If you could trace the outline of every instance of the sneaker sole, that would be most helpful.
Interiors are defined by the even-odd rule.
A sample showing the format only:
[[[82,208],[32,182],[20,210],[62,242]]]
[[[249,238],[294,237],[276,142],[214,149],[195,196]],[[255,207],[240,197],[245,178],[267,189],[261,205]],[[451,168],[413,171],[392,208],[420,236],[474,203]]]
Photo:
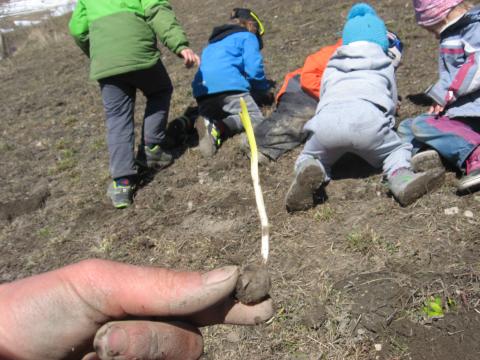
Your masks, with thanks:
[[[216,153],[217,149],[208,136],[208,131],[206,127],[204,118],[199,117],[196,121],[195,126],[195,130],[196,128],[198,134],[199,140],[198,149],[199,147],[200,152],[204,157],[209,158],[213,157]]]
[[[428,151],[421,152],[413,156],[411,161],[412,169],[416,172],[425,172],[436,169],[444,169],[444,167],[440,157],[438,153],[432,150],[426,150]]]
[[[130,203],[123,203],[119,204],[113,204],[113,206],[117,209],[124,209],[130,206],[132,204]]]
[[[325,174],[319,166],[309,165],[302,170],[296,177],[289,189],[286,196],[286,207],[289,212],[306,210],[314,206],[314,192],[322,186],[325,178]]]
[[[397,201],[403,206],[407,206],[414,202],[422,196],[434,190],[440,186],[444,182],[445,174],[445,169],[436,169],[425,172],[424,176],[418,178],[407,186],[403,192],[401,196],[396,197]]]
[[[146,164],[148,169],[157,170],[161,170],[173,164],[174,160],[172,159],[173,160],[162,162],[158,161],[154,161],[148,162],[148,160]]]
[[[480,174],[477,176],[465,179],[466,180],[461,179],[458,184],[456,189],[460,192],[467,192],[474,191],[480,189]]]

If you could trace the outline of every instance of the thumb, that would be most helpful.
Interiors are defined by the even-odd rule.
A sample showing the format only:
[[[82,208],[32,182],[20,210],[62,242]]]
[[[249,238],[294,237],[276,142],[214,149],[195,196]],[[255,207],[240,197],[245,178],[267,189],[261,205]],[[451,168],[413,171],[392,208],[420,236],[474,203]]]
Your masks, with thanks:
[[[145,360],[163,359],[168,360],[189,360],[198,359],[201,355],[203,351],[203,340],[199,330],[190,325],[178,322],[167,323],[143,321],[126,321],[122,322],[112,322],[105,325],[98,331],[94,341],[94,346],[99,359],[108,360],[140,359]]]
[[[231,294],[235,287],[239,273],[237,266],[227,266],[202,274],[195,272],[179,272],[158,268],[139,267],[102,260],[97,260],[77,264],[69,268],[68,279],[82,299],[88,299],[89,304],[98,311],[111,318],[121,318],[127,315],[142,316],[159,316],[163,317],[188,315],[208,308]]]

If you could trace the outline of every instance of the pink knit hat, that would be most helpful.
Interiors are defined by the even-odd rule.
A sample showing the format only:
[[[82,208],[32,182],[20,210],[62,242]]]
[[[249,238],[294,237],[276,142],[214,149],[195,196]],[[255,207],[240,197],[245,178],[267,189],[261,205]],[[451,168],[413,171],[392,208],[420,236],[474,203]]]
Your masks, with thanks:
[[[463,2],[463,0],[413,0],[417,23],[422,26],[430,26],[434,25],[444,19],[453,8],[459,4]]]

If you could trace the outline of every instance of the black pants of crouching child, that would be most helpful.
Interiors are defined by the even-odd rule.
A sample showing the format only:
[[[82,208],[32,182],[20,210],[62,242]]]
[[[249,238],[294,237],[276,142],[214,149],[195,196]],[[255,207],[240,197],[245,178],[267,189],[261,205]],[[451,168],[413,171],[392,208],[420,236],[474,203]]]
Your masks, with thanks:
[[[272,159],[276,160],[284,154],[305,142],[308,134],[303,131],[304,124],[314,116],[318,100],[303,91],[300,85],[300,76],[298,75],[290,79],[285,92],[281,97],[274,112],[255,128],[256,141],[260,152]]]

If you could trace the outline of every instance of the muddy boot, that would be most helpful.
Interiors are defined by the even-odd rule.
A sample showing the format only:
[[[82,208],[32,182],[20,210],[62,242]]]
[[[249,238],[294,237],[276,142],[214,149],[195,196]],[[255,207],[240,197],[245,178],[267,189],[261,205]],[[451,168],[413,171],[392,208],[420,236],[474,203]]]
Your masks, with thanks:
[[[215,124],[200,116],[195,123],[195,127],[197,131],[199,140],[199,149],[201,153],[205,158],[209,158],[213,157],[216,153],[221,144],[221,134],[219,130],[215,125]]]
[[[457,187],[458,191],[462,193],[467,192],[472,192],[480,189],[480,147],[479,145],[466,160],[466,175],[461,178],[458,183]]]
[[[299,165],[296,171],[296,176],[287,193],[285,203],[286,201],[286,207],[289,212],[304,210],[311,208],[314,204],[314,194],[323,184],[326,176],[323,168],[319,165],[318,161],[312,158],[302,161]]]
[[[445,172],[444,170],[436,169],[430,171],[419,173],[415,173],[411,170],[406,168],[400,168],[388,180],[389,189],[397,201],[403,206],[407,206],[428,192],[431,191],[443,182]]]
[[[423,151],[416,154],[412,157],[411,162],[412,168],[414,172],[425,172],[430,170],[439,169],[445,169],[442,162],[440,156],[437,151],[431,149],[429,150]]]

